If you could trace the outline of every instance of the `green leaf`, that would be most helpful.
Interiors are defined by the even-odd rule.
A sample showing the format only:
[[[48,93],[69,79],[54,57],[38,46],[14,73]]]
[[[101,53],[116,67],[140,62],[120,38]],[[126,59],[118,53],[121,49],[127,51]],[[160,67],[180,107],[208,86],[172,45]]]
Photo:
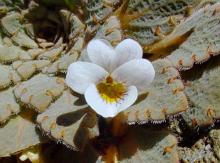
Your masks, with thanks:
[[[36,130],[35,125],[33,122],[33,114],[29,112],[25,112],[13,118],[6,124],[0,128],[0,157],[5,157],[22,151],[30,147],[38,144],[42,142],[43,142],[42,137],[38,135],[37,131]]]
[[[219,78],[220,70],[220,58],[218,57],[210,61],[205,64],[199,66],[186,73],[190,75],[185,79],[188,80],[184,93],[188,96],[190,108],[187,112],[183,113],[183,117],[189,126],[194,127],[197,125],[201,126],[208,125],[212,125],[215,120],[220,118],[220,84],[220,76]]]
[[[180,33],[187,29],[193,29],[192,33],[190,35],[182,45],[169,56],[168,57],[168,58],[172,63],[174,66],[181,70],[184,69],[182,70],[190,69],[193,65],[194,64],[198,64],[207,61],[212,55],[215,56],[220,54],[220,21],[219,23],[220,16],[219,7],[220,9],[220,5],[218,2],[217,4],[203,8],[196,12],[179,26],[176,31],[173,35]]]
[[[104,24],[101,25],[97,31],[96,36],[95,34],[95,38],[102,39],[104,39],[108,41],[113,45],[115,45],[122,41],[122,31],[121,29],[119,20],[114,16],[112,16],[110,17],[106,20]]]
[[[144,162],[157,163],[161,162],[165,163],[178,162],[179,160],[178,154],[176,148],[177,144],[177,140],[174,136],[163,131],[156,131],[144,128],[138,127],[132,127],[121,143],[118,148],[119,150],[118,154],[119,156],[119,162],[122,163]]]
[[[20,111],[20,107],[16,102],[15,97],[14,99],[13,88],[10,88],[6,90],[0,92],[0,124],[4,123],[4,122],[10,118],[11,118],[11,116],[19,113]]]
[[[84,14],[85,14],[87,19],[86,19],[85,23],[87,24],[87,31],[90,33],[94,32],[99,27],[99,23],[105,22],[104,21],[107,17],[113,13],[113,11],[118,7],[116,7],[119,1],[120,0],[90,0],[84,5],[86,5],[84,10]]]
[[[199,139],[191,148],[185,147],[178,147],[178,151],[181,162],[219,162],[219,160],[217,159],[212,147],[209,141],[210,140],[203,139]]]
[[[46,75],[42,74],[38,74],[29,80],[21,83],[22,84],[17,85],[14,91],[15,96],[19,103],[20,103],[26,106],[26,107],[35,109],[38,112],[42,112],[56,99],[60,96],[61,96],[63,91],[64,91],[65,87],[64,79],[63,78],[55,77],[49,77]]]
[[[37,122],[42,130],[47,134],[53,139],[58,142],[61,142],[72,149],[77,150],[82,150],[85,145],[87,144],[88,140],[95,137],[99,134],[96,115],[85,103],[82,96],[74,94],[74,93],[68,90],[63,93],[63,94],[60,98],[47,109],[44,113],[40,114],[37,118]]]
[[[0,90],[3,89],[4,89],[10,86],[11,85],[15,84],[21,81],[21,77],[9,66],[5,66],[0,64],[0,70],[1,74],[0,83]]]
[[[141,43],[143,47],[145,52],[150,53],[155,53],[151,49],[154,44],[161,41],[167,37],[176,27],[180,22],[189,12],[194,7],[198,5],[202,0],[165,0],[167,1],[161,0],[132,0],[124,4],[125,5],[121,8],[121,12],[117,13],[121,23],[123,31],[126,37],[129,37],[134,39]],[[163,48],[164,45],[162,45],[157,49]]]

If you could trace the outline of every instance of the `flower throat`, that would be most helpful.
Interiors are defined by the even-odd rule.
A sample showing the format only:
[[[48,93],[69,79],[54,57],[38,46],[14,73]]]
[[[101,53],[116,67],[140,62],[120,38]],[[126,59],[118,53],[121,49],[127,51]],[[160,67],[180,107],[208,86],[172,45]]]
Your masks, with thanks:
[[[103,100],[107,102],[108,103],[114,103],[119,101],[124,95],[126,91],[126,87],[121,83],[114,81],[111,76],[108,76],[107,78],[96,85],[98,91]]]

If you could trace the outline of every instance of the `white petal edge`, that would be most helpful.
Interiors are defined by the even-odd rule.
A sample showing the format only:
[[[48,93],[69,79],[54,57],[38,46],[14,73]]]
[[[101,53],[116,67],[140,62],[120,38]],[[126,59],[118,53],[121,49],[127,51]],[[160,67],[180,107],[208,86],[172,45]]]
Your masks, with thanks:
[[[105,78],[108,74],[108,72],[104,69],[101,67],[97,65],[92,63],[79,61],[72,63],[68,68],[66,78],[66,82],[68,86],[76,92],[82,94],[84,94],[89,85],[93,83],[96,83]]]
[[[116,54],[114,48],[109,45],[105,42],[99,39],[95,39],[90,41],[87,47],[87,51],[89,59],[94,63],[99,65],[104,68],[108,71],[111,72],[112,70],[112,64]]]
[[[126,39],[124,40],[117,45],[115,49],[117,57],[116,55],[116,67],[117,67],[122,64],[134,59],[141,59],[143,56],[143,50],[140,44],[136,41],[132,39]]]
[[[105,118],[111,117],[115,117],[118,113],[126,109],[133,104],[136,100],[138,95],[137,90],[135,86],[131,86],[129,87],[127,92],[123,99],[121,100],[116,103],[107,103],[103,100],[99,94],[97,89],[95,85],[93,84],[91,84],[87,89],[85,93],[85,98],[88,105],[98,114],[104,117]]]
[[[111,75],[117,81],[125,83],[128,86],[132,86],[132,85],[137,87],[139,94],[145,92],[149,85],[154,79],[155,75],[155,71],[153,66],[151,62],[146,59],[135,59],[123,64],[116,69],[115,69]]]

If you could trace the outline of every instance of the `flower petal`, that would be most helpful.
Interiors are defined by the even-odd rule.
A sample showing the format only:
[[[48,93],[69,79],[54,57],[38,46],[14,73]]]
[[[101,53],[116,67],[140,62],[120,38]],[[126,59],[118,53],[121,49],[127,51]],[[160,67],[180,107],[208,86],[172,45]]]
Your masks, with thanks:
[[[130,86],[129,85],[128,90],[126,94],[123,98],[123,99],[119,101],[120,106],[119,104],[118,108],[118,113],[128,108],[129,107],[137,100],[138,94],[137,88],[134,86]]]
[[[143,55],[143,50],[142,48],[138,42],[132,39],[126,39],[124,40],[116,46],[115,50],[116,52],[117,66],[122,65],[122,64],[134,59],[141,59]]]
[[[71,64],[68,68],[66,77],[66,81],[67,85],[73,89],[75,91],[81,94],[83,94],[86,90],[90,84],[95,83],[105,78],[108,74],[108,73],[106,70],[99,66],[95,64],[87,62],[82,62],[78,61]]]
[[[135,59],[123,64],[124,65],[119,66],[116,70],[115,69],[111,75],[113,78],[114,79],[120,82],[126,83],[128,87],[129,86],[133,85],[137,87],[139,93],[141,93],[145,91],[148,86],[153,80],[155,76],[155,71],[151,62],[146,59]]]
[[[113,59],[114,59],[116,54],[114,49],[109,45],[103,41],[98,39],[96,39],[91,41],[90,41],[87,47],[87,51],[89,58],[93,63],[97,64],[106,69],[106,70],[111,72],[112,70],[112,65]]]
[[[107,103],[103,100],[99,94],[97,89],[95,85],[93,84],[91,84],[86,90],[85,94],[85,98],[88,105],[97,113],[102,116],[106,118],[109,117],[114,117],[117,113],[117,107],[116,103],[111,103],[113,104]]]
[[[136,101],[137,97],[137,91],[136,87],[132,86],[128,88],[128,91],[124,98],[117,103],[107,103],[103,100],[99,94],[97,89],[95,85],[93,84],[91,84],[88,88],[85,93],[85,97],[86,101],[91,108],[97,113],[102,116],[106,118],[109,117],[113,117],[117,115],[120,112],[126,109],[130,106]]]

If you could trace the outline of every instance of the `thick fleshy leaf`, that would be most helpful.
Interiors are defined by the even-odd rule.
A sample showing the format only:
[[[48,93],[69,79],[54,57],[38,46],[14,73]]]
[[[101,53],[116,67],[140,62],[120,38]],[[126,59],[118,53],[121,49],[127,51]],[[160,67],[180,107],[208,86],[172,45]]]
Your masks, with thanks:
[[[219,137],[219,130],[212,130],[207,137],[199,139],[192,147],[178,147],[178,152],[180,159],[181,162],[187,162],[185,163],[196,162],[219,162],[219,142],[220,144]]]
[[[216,57],[214,58],[208,62],[202,65],[200,65],[185,73],[189,75],[190,76],[182,77],[189,82],[186,83],[185,93],[188,97],[190,106],[190,109],[186,111],[188,112],[183,113],[183,116],[188,125],[192,127],[199,125],[199,126],[210,125],[216,120],[214,119],[220,119],[220,76],[219,78],[220,70],[220,57]]]
[[[153,0],[149,1],[139,0],[132,0],[124,4],[120,11],[116,13],[122,25],[122,28],[126,37],[129,37],[134,39],[141,43],[144,48],[144,52],[152,52],[151,47],[155,44],[166,38],[166,36],[170,34],[184,17],[184,16],[188,14],[190,7],[191,9],[199,4],[202,0],[166,0],[168,1],[160,0]],[[163,48],[164,44],[156,48]]]
[[[22,24],[22,15],[16,12],[12,12],[1,19],[1,24],[5,32],[8,36],[10,36],[14,43],[22,47],[29,48],[37,48],[38,46],[35,41],[30,38],[25,32],[24,28]]]
[[[63,56],[55,62],[50,66],[43,71],[46,73],[51,74],[66,73],[67,73],[67,70],[70,64],[74,62],[78,59],[79,54],[76,51],[75,53],[70,55],[68,54],[67,54]]]
[[[184,87],[182,82],[179,78],[179,74],[177,70],[173,67],[169,61],[165,59],[163,59],[152,62],[156,73],[154,81],[151,83],[144,94],[140,95],[135,104],[128,109],[124,111],[127,123],[145,123],[149,121],[158,122],[164,121],[168,117],[179,113],[186,110],[188,107],[188,103],[185,95],[183,92]]]
[[[50,66],[48,68],[44,69],[44,72],[50,74],[56,74],[63,73],[67,73],[67,70],[70,64],[78,60],[79,57],[83,47],[84,42],[84,38],[82,37],[78,37],[73,46],[67,54],[65,54],[62,56]]]
[[[0,124],[4,123],[5,121],[9,119],[12,115],[17,114],[20,112],[20,106],[16,103],[16,99],[14,98],[13,89],[14,88],[10,88],[6,90],[0,92]]]
[[[118,151],[119,158],[119,162],[121,163],[134,162],[146,162],[157,163],[161,162],[166,163],[171,163],[178,162],[179,160],[178,154],[176,149],[177,143],[177,141],[175,137],[163,131],[155,131],[144,128],[139,127],[132,127],[125,137],[122,142],[119,146],[119,153]]]
[[[85,31],[85,26],[76,15],[72,14],[71,14],[69,18],[68,22],[70,22],[70,32],[69,39],[72,39],[76,37],[80,34],[83,33],[84,29]]]
[[[104,39],[111,43],[111,45],[116,45],[120,42],[122,41],[122,31],[120,25],[120,23],[116,16],[112,16],[110,17],[106,20],[104,24],[101,25],[97,31],[96,35],[95,36],[96,39]]]
[[[214,129],[210,131],[209,134],[209,138],[211,139],[213,150],[215,154],[215,157],[216,155],[219,161],[220,158],[220,152],[219,154],[220,148],[220,130],[218,129]]]
[[[123,64],[113,71],[112,75],[111,73],[112,78],[120,82],[124,83],[128,86],[133,86],[137,87],[139,93],[141,93],[146,92],[146,91],[150,84],[154,79],[155,75],[155,71],[153,66],[151,62],[145,59],[135,59],[133,60],[132,60]]]
[[[38,135],[38,133],[33,122],[33,114],[28,112],[25,112],[13,118],[6,124],[5,125],[0,127],[0,157],[6,157],[19,152],[33,146],[43,142],[44,141],[40,135]]]
[[[46,75],[42,74],[38,74],[29,80],[21,83],[19,86],[18,84],[14,90],[14,92],[15,96],[19,103],[20,103],[30,108],[34,109],[38,112],[42,112],[57,98],[62,95],[63,90],[64,92],[65,87],[65,83],[63,78],[55,77],[49,77]]]
[[[57,59],[61,54],[61,53],[63,50],[63,46],[59,46],[61,47],[54,47],[49,50],[46,51],[38,56],[38,59],[43,59],[53,61]]]
[[[13,35],[11,39],[18,45],[25,48],[37,48],[38,46],[35,41],[30,38],[24,31],[20,31]]]
[[[86,101],[91,108],[97,113],[102,116],[106,118],[109,117],[114,117],[120,112],[126,109],[133,104],[136,100],[138,95],[137,88],[134,86],[129,86],[125,96],[120,100],[117,102],[112,103],[108,103],[102,99],[95,85],[93,84],[92,84],[86,89],[85,96]]]
[[[4,63],[10,63],[17,60],[30,60],[31,58],[30,54],[27,52],[16,46],[12,46],[8,47],[7,46],[4,46],[0,47],[0,63],[6,64]]]
[[[193,65],[195,63],[201,63],[206,61],[213,55],[219,55],[220,53],[220,21],[219,23],[220,15],[220,5],[218,2],[217,4],[200,9],[199,11],[195,13],[178,27],[176,33],[180,32],[182,28],[183,30],[187,25],[193,29],[193,30],[189,37],[186,40],[180,47],[168,56],[168,58],[172,63],[174,66],[181,70],[190,69]]]
[[[38,72],[40,72],[42,69],[50,64],[50,61],[46,60],[32,60],[28,61],[19,61],[13,62],[12,66],[15,71],[16,69],[16,71],[22,79],[22,80],[26,80],[30,78],[30,77]]]
[[[82,99],[84,98],[79,95],[73,94],[68,90],[63,93],[63,95],[42,114],[38,115],[37,122],[42,130],[51,137],[57,141],[62,143],[75,150],[81,150],[90,138],[92,138],[98,135],[97,120],[96,115],[85,103]]]
[[[94,63],[104,68],[109,72],[111,72],[114,67],[113,66],[114,59],[116,54],[114,48],[109,45],[103,41],[98,39],[96,39],[91,41],[90,41],[87,47],[87,51],[89,59]]]
[[[17,74],[15,70],[14,70],[9,66],[1,65],[0,63],[0,72],[1,76],[0,81],[0,89],[4,89],[10,86],[11,85],[15,84],[21,81],[22,80],[20,76]]]
[[[87,62],[83,62],[77,61],[79,62],[72,63],[68,68],[67,74],[66,77],[66,81],[67,85],[77,92],[83,94],[89,86],[90,84],[94,84],[101,80],[103,80],[108,74],[108,72],[106,71],[101,67],[95,64]]]
[[[6,32],[10,35],[13,35],[21,29],[22,27],[21,22],[20,24],[21,19],[21,15],[18,13],[14,12],[14,13],[9,14],[2,18],[1,20],[1,24],[5,32]]]
[[[110,0],[112,1],[104,0],[89,0],[91,1],[87,1],[85,5],[84,11],[87,20],[85,21],[87,25],[87,29],[86,30],[90,33],[94,32],[99,26],[99,23],[103,22],[117,7],[117,5],[119,2],[119,0]]]

